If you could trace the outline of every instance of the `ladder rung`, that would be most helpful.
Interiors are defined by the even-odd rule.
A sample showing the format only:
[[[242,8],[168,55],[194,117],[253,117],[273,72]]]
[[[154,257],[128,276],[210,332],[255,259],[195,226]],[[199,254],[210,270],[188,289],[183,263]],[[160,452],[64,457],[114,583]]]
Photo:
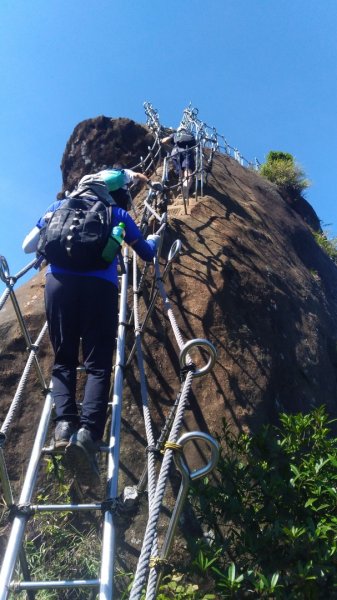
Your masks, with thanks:
[[[102,503],[89,503],[87,504],[60,504],[38,505],[31,505],[31,510],[38,512],[54,512],[58,511],[61,512],[74,511],[95,510],[99,511],[102,510]]]
[[[10,587],[9,585],[10,590],[17,592],[21,590],[48,589],[72,588],[83,587],[91,587],[89,588],[97,587],[101,584],[99,579],[88,580],[76,579],[74,580],[46,581],[29,581],[11,582]]]
[[[66,450],[57,448],[52,444],[51,446],[41,448],[41,452],[42,454],[53,455],[64,455]],[[114,438],[112,438],[110,448],[108,445],[104,444],[100,446],[99,451],[99,452],[104,453],[108,453],[114,446]]]

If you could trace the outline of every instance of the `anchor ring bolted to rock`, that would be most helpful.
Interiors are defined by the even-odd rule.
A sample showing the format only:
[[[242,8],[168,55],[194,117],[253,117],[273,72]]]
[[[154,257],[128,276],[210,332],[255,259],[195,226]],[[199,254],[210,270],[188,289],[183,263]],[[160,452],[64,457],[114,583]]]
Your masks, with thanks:
[[[5,283],[9,283],[8,282],[10,278],[9,267],[7,261],[5,257],[1,255],[0,258],[0,276],[1,280]]]
[[[208,463],[207,463],[201,468],[191,471],[186,462],[183,452],[178,452],[174,454],[174,460],[180,472],[188,476],[189,479],[193,481],[204,477],[214,469],[219,459],[219,451],[220,447],[218,442],[208,434],[203,432],[191,431],[193,432],[188,432],[182,435],[178,441],[178,443],[182,448],[189,442],[198,440],[203,441],[211,448],[211,455]]]
[[[181,240],[177,239],[172,245],[169,252],[168,259],[169,262],[173,260],[176,256],[176,255],[181,253],[181,249],[182,245]]]
[[[206,365],[200,369],[196,369],[193,373],[193,377],[198,377],[203,375],[209,372],[213,368],[216,358],[216,350],[212,343],[205,339],[197,338],[185,343],[182,349],[181,348],[179,359],[180,363],[180,367],[183,368],[187,366],[186,362],[186,358],[188,353],[194,346],[199,347],[204,347],[209,353],[209,359]]]

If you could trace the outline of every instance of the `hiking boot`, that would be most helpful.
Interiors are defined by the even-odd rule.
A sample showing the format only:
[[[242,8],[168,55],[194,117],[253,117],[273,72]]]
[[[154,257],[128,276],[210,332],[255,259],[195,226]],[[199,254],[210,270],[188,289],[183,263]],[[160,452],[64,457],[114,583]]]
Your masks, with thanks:
[[[54,450],[64,450],[68,444],[71,437],[77,430],[77,428],[74,423],[66,420],[61,420],[56,423],[54,434]]]
[[[84,428],[80,428],[77,432],[72,435],[65,451],[66,456],[69,467],[73,472],[79,482],[85,486],[92,487],[100,484],[100,477],[96,454],[99,450],[99,444],[94,441],[90,432],[90,431]]]

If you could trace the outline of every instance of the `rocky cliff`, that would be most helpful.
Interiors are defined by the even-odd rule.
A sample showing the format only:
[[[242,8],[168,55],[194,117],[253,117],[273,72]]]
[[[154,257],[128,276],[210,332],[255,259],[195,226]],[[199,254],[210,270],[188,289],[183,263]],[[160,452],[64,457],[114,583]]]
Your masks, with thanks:
[[[203,196],[192,203],[187,216],[179,210],[179,198],[170,197],[169,222],[163,253],[165,258],[173,241],[179,237],[182,243],[183,253],[173,269],[167,284],[171,302],[185,339],[200,337],[210,340],[217,348],[217,362],[211,374],[194,381],[192,399],[184,423],[186,430],[195,429],[212,433],[220,428],[222,417],[226,417],[236,428],[251,430],[263,422],[276,421],[279,411],[305,411],[324,402],[332,416],[336,417],[337,377],[337,267],[316,243],[309,226],[319,228],[319,221],[311,207],[303,200],[293,204],[272,184],[226,155],[215,154]],[[68,141],[62,161],[63,190],[71,189],[81,175],[120,160],[129,168],[140,162],[153,138],[148,129],[127,119],[110,119],[99,117],[79,124]],[[172,350],[176,345],[159,300],[144,338],[144,346],[151,408],[158,431],[165,415],[176,396],[179,386],[177,357]],[[136,360],[126,371],[127,386],[124,402],[121,464],[124,483],[136,482],[142,471],[145,445]],[[0,314],[0,349],[1,413],[5,414],[24,366],[25,346],[11,307],[8,302]],[[16,424],[11,430],[6,450],[11,479],[17,484],[22,476],[43,399],[32,373],[25,395],[24,403]],[[18,299],[33,341],[44,320],[43,297],[44,275],[43,270],[18,289]],[[51,361],[50,347],[46,338],[41,347],[42,366],[48,380]],[[140,203],[146,192],[140,191],[135,200]]]

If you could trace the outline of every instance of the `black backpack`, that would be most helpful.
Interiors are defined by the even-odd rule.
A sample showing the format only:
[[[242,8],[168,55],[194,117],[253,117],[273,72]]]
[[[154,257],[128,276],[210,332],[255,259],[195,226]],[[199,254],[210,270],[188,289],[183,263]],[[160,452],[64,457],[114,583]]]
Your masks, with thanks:
[[[182,147],[184,148],[189,147],[193,147],[196,143],[196,141],[194,135],[185,130],[180,130],[182,131],[177,131],[174,135],[174,142],[178,147]]]
[[[72,197],[66,198],[58,209],[53,214],[41,231],[37,249],[37,253],[50,263],[60,267],[81,271],[85,271],[108,268],[109,264],[101,256],[112,229],[112,207],[107,201],[92,199],[85,197]]]

